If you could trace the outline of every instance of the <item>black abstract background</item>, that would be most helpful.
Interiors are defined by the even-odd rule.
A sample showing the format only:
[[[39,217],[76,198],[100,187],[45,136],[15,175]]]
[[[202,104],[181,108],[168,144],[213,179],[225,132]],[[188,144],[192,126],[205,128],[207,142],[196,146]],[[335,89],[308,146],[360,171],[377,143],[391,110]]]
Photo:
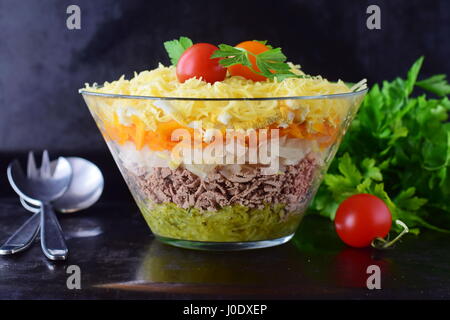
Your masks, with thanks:
[[[270,40],[273,45],[282,47],[289,60],[301,64],[306,71],[312,74],[321,74],[332,80],[340,78],[353,82],[367,77],[370,84],[405,74],[409,66],[422,54],[426,57],[423,74],[450,73],[450,1],[420,0],[385,1],[289,0],[267,1],[220,1],[212,0],[206,1],[70,0],[0,0],[0,153],[46,148],[74,154],[90,152],[107,155],[106,147],[77,90],[87,82],[101,82],[118,78],[123,74],[130,76],[133,72],[156,67],[158,62],[169,63],[162,45],[164,41],[185,35],[197,42],[225,43],[233,44],[250,39]],[[68,30],[66,26],[66,9],[71,3],[81,7],[81,30]],[[381,30],[369,30],[366,26],[366,9],[372,3],[381,7]]]

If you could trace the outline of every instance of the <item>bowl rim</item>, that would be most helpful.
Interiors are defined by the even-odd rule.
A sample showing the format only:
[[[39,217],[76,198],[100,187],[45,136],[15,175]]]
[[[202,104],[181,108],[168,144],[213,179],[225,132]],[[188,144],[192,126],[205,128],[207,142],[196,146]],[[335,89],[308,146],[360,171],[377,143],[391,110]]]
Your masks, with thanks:
[[[209,98],[187,97],[172,97],[168,96],[164,97],[153,96],[131,95],[120,94],[104,93],[96,92],[85,89],[79,89],[78,92],[83,95],[92,96],[96,96],[108,98],[125,99],[155,100],[164,101],[266,101],[289,100],[308,100],[331,99],[349,98],[364,95],[370,89],[367,87],[360,90],[353,91],[346,93],[330,94],[310,96],[289,96],[273,97],[231,98]]]

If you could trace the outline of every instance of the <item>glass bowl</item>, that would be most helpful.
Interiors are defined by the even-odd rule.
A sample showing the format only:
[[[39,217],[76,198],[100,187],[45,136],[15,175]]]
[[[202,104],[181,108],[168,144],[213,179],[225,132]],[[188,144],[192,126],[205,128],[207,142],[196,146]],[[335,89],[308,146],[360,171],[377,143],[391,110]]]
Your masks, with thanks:
[[[110,150],[138,206],[155,237],[162,242],[181,247],[208,250],[237,250],[268,247],[285,243],[292,238],[319,186],[325,173],[337,150],[342,138],[360,106],[367,89],[349,93],[315,96],[219,99],[137,96],[99,93],[82,89],[80,91]],[[229,114],[218,117],[215,125],[200,122],[181,124],[178,118],[179,110],[186,110],[195,105],[206,112],[216,107],[226,110],[229,104],[240,104],[252,112],[254,120],[247,127],[233,128],[229,126]],[[270,108],[277,111],[271,118],[260,118],[261,111]]]

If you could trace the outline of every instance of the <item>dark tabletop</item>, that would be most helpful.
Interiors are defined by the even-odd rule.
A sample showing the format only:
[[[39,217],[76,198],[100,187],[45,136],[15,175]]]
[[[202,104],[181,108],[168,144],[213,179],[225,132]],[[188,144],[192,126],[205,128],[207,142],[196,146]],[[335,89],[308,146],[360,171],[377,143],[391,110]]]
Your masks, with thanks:
[[[421,299],[450,299],[450,236],[424,230],[420,236],[407,235],[394,249],[380,251],[369,249],[351,249],[342,244],[335,234],[331,221],[318,216],[306,216],[292,242],[272,248],[238,252],[204,252],[170,247],[155,240],[113,165],[101,165],[106,181],[105,193],[100,202],[84,212],[59,216],[70,251],[70,258],[64,262],[50,262],[42,254],[38,242],[26,252],[12,256],[0,257],[0,299],[81,299],[85,298],[212,299],[260,298],[275,299],[398,299],[404,298]],[[1,174],[0,179],[0,241],[4,241],[30,215],[20,205]],[[378,265],[381,271],[381,290],[368,290],[366,286],[367,275],[366,270],[369,265]],[[66,270],[69,265],[78,265],[81,271],[81,290],[69,290],[66,283],[69,275]],[[11,155],[0,157],[0,165],[4,168]]]

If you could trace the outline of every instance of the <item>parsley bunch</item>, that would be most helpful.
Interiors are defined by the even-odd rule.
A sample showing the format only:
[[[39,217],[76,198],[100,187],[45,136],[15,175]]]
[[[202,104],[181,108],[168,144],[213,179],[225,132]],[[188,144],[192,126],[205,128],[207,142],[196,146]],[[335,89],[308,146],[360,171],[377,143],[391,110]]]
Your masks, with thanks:
[[[367,95],[340,148],[336,159],[332,164],[312,205],[312,210],[333,219],[338,205],[348,196],[359,193],[371,193],[384,200],[390,209],[394,219],[402,220],[417,233],[421,227],[443,232],[450,232],[450,124],[447,120],[450,110],[450,102],[448,98],[450,88],[445,75],[436,75],[421,81],[416,81],[423,62],[423,56],[414,63],[405,79],[398,78],[390,82],[384,81],[381,86],[374,85]],[[427,90],[438,97],[431,98],[426,94]],[[416,89],[422,90],[421,95]]]

